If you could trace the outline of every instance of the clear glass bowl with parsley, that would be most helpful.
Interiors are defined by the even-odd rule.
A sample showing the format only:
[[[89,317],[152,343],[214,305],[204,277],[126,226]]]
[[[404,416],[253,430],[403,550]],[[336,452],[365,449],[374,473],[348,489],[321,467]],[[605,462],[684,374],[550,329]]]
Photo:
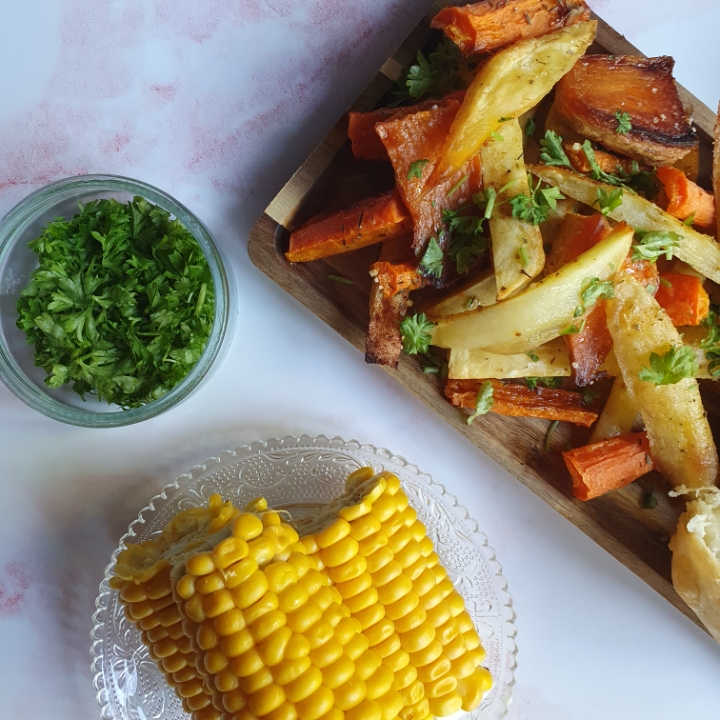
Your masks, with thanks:
[[[0,376],[11,391],[34,409],[63,422],[90,427],[110,427],[130,424],[151,418],[177,404],[193,391],[215,363],[228,336],[231,298],[227,273],[217,249],[205,227],[192,213],[164,192],[138,181],[115,176],[88,175],[63,180],[38,190],[14,207],[0,223]]]

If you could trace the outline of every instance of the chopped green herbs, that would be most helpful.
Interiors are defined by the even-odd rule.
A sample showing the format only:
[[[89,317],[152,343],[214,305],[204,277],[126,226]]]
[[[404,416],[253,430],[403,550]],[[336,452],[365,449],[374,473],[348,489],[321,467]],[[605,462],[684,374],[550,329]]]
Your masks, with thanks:
[[[546,433],[544,441],[544,448],[545,452],[549,452],[551,443],[552,437],[559,423],[559,420],[553,420],[550,424]]]
[[[581,391],[584,404],[588,406],[592,405],[597,398],[599,397],[599,393],[595,391],[589,389],[585,389]]]
[[[657,508],[658,502],[657,498],[655,494],[655,488],[651,487],[645,495],[643,499],[642,505],[643,509],[653,510]]]
[[[421,269],[428,275],[438,278],[442,275],[444,255],[436,237],[430,239],[420,264]]]
[[[615,132],[618,134],[627,134],[632,128],[631,119],[629,113],[619,110],[613,115],[618,122]]]
[[[562,147],[562,138],[552,130],[547,130],[545,136],[540,142],[542,149],[539,157],[540,161],[546,165],[555,166],[564,166],[573,169],[571,164],[567,155]]]
[[[515,119],[512,117],[506,117],[502,116],[504,117],[500,117],[498,122],[501,123],[503,123]]]
[[[457,181],[446,193],[446,197],[451,197],[461,187],[464,182],[468,180],[470,174],[466,174]]]
[[[353,281],[344,277],[330,274],[329,273],[328,278],[329,279],[336,282],[344,284],[351,285],[353,284]]]
[[[656,261],[660,256],[664,255],[668,260],[672,259],[673,250],[679,246],[680,236],[676,233],[672,232],[636,230],[634,235],[635,243],[632,247],[631,261],[642,260]]]
[[[694,225],[695,213],[696,212],[692,212],[683,222],[683,224],[689,227],[691,227]]]
[[[427,319],[424,313],[420,313],[404,318],[400,325],[404,351],[409,354],[427,353],[432,338],[432,331],[434,327],[433,323]]]
[[[455,261],[458,274],[465,274],[474,266],[477,259],[483,256],[487,248],[488,241],[482,234],[483,218],[477,215],[466,214],[473,206],[465,206],[454,211],[445,210],[443,214],[443,225],[450,234],[450,240],[447,250],[447,255],[450,260]]]
[[[607,216],[620,206],[622,204],[623,192],[623,188],[617,188],[608,192],[603,187],[597,187],[597,198],[596,202],[603,216]]]
[[[407,174],[407,179],[409,180],[414,178],[421,179],[422,175],[422,171],[423,167],[429,163],[429,159],[420,159],[411,163],[409,170]]]
[[[110,199],[95,200],[79,207],[79,211],[71,220],[52,220],[29,246],[38,256],[39,265],[17,303],[17,326],[26,332],[28,343],[35,345],[35,364],[47,372],[46,384],[54,389],[68,383],[83,398],[87,393],[126,409],[139,407],[164,395],[184,379],[201,356],[212,329],[214,313],[214,287],[207,261],[197,241],[178,220],[171,220],[168,213],[138,196],[126,204]]]
[[[445,351],[436,348],[430,347],[425,353],[426,362],[423,365],[423,372],[427,374],[438,374],[440,378],[447,378],[448,365]]]
[[[531,350],[532,351],[527,351],[525,354],[534,362],[538,362],[540,358],[539,357],[535,352]]]
[[[712,306],[707,317],[702,322],[708,329],[708,334],[700,343],[700,347],[705,351],[705,355],[708,362],[708,370],[713,377],[717,378],[720,374],[720,325],[717,324],[718,318],[718,310],[717,306]]]
[[[572,324],[560,331],[560,335],[578,334],[583,331],[586,323],[586,320],[583,318],[578,325]]]
[[[529,264],[529,259],[528,255],[527,250],[524,246],[521,246],[518,251],[518,257],[520,260],[523,267]]]
[[[559,388],[562,383],[562,377],[526,377],[525,379],[527,384],[530,389],[535,390],[537,389],[538,383],[548,388]]]
[[[614,296],[614,286],[611,280],[602,282],[597,278],[585,278],[581,286],[580,298],[581,302],[575,310],[574,316],[578,317],[584,314],[588,308],[594,305],[599,298],[612,299]]]
[[[650,368],[643,367],[638,375],[641,380],[658,385],[666,385],[675,384],[685,378],[694,377],[698,371],[698,366],[693,349],[688,346],[672,347],[666,354],[651,353],[649,358]]]
[[[499,133],[496,131],[492,131],[490,134],[490,138],[496,141],[500,142],[504,141],[504,137]]]
[[[526,122],[524,130],[524,134],[526,138],[530,139],[534,136],[536,127],[535,122],[531,116]]]
[[[510,199],[509,203],[512,209],[512,217],[536,225],[547,220],[550,210],[555,210],[557,206],[557,200],[565,198],[556,187],[542,188],[542,181],[538,180],[537,184],[533,189],[532,178],[529,174],[528,179],[530,186],[530,195],[521,193]]]
[[[491,380],[487,380],[482,383],[479,389],[476,401],[476,407],[475,412],[468,417],[467,420],[468,425],[472,423],[474,419],[481,415],[488,413],[494,405],[493,390],[493,386]]]

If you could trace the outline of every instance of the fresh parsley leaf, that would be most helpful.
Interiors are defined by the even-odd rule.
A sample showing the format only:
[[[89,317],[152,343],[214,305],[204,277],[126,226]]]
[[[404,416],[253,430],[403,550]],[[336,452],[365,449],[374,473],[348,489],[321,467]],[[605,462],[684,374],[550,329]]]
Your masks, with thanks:
[[[636,230],[634,238],[635,240],[632,250],[631,260],[635,261],[644,259],[651,261],[656,261],[660,256],[665,255],[666,259],[672,259],[673,250],[679,246],[680,236],[676,233],[672,232]]]
[[[536,127],[535,123],[532,117],[529,117],[525,125],[524,134],[526,138],[531,139],[534,135]]]
[[[476,401],[476,407],[475,412],[466,419],[469,426],[472,423],[474,419],[481,415],[488,413],[494,405],[493,390],[493,386],[491,380],[487,380],[482,383],[479,389]]]
[[[431,347],[424,353],[427,361],[423,366],[423,371],[427,374],[437,374],[442,378],[446,378],[447,376],[448,367],[447,358],[444,353],[436,348]]]
[[[708,315],[701,323],[708,329],[708,334],[700,343],[700,347],[705,351],[705,355],[708,362],[708,370],[713,377],[717,378],[720,374],[720,325],[718,325],[718,310],[717,306],[711,306]]]
[[[554,419],[550,424],[546,433],[544,441],[544,448],[545,452],[549,452],[551,443],[552,436],[558,425],[559,421]]]
[[[560,331],[560,335],[564,335],[575,334],[581,333],[584,329],[586,322],[584,317],[578,325],[572,324]]]
[[[614,116],[618,122],[618,125],[615,131],[618,134],[627,134],[632,128],[631,121],[629,113],[618,110],[614,115]]]
[[[589,389],[585,389],[581,392],[583,399],[583,401],[586,406],[590,406],[599,396],[599,393]]]
[[[339,283],[350,285],[352,285],[353,281],[349,279],[336,275],[330,274],[326,277],[329,279]]]
[[[507,117],[501,116],[498,121],[499,123],[503,123],[515,119],[512,117]]]
[[[550,210],[556,210],[557,200],[565,198],[557,187],[542,188],[542,181],[538,180],[537,184],[533,189],[531,176],[528,176],[531,192],[529,196],[525,193],[521,193],[510,199],[509,203],[512,209],[512,217],[536,225],[547,220]]]
[[[529,261],[527,250],[524,246],[521,246],[518,251],[518,255],[522,265],[524,267],[528,265]]]
[[[533,362],[538,362],[540,358],[539,357],[534,351],[530,350],[525,353]]]
[[[653,510],[657,508],[658,502],[657,498],[655,494],[655,488],[651,487],[643,499],[642,505],[643,509]]]
[[[487,249],[487,239],[482,235],[483,227],[483,218],[469,213],[473,206],[465,206],[454,211],[445,210],[443,214],[443,223],[450,235],[450,241],[447,248],[447,255],[449,259],[455,261],[458,274],[465,274],[473,267],[477,259],[483,256]]]
[[[691,227],[694,225],[695,216],[695,212],[692,212],[683,222],[684,225]]]
[[[596,202],[603,216],[607,216],[620,206],[622,204],[623,192],[623,188],[617,188],[608,192],[604,188],[598,187],[597,190],[597,198]]]
[[[424,313],[420,313],[405,317],[400,325],[404,351],[409,354],[426,353],[432,340],[432,331],[435,324],[427,319]]]
[[[665,278],[661,276],[660,275],[659,280],[660,285],[662,285],[666,287],[671,288],[673,287],[672,283]]]
[[[469,311],[473,308],[476,301],[476,297],[475,296],[471,296],[465,302],[463,307],[465,311]]]
[[[408,180],[415,178],[420,179],[422,178],[422,171],[423,167],[429,163],[429,159],[420,159],[411,163],[407,176]]]
[[[555,166],[563,166],[574,169],[567,155],[562,147],[562,138],[552,130],[547,130],[544,139],[539,142],[542,148],[539,157],[540,161],[546,165]]]
[[[446,193],[446,197],[451,197],[462,185],[469,177],[469,173],[459,179]]]
[[[666,385],[675,384],[685,378],[694,377],[698,371],[698,366],[693,349],[688,346],[672,347],[663,356],[652,352],[649,358],[650,368],[643,367],[638,375],[641,380],[658,385]]]
[[[198,242],[178,220],[172,220],[167,212],[139,196],[124,204],[112,199],[100,199],[79,206],[79,211],[71,220],[55,219],[28,246],[37,254],[39,265],[17,302],[18,324],[35,350],[35,364],[47,372],[46,382],[51,388],[70,384],[80,396],[91,395],[126,409],[139,407],[164,395],[185,378],[204,351],[214,322],[214,287],[210,269]]]
[[[426,274],[438,278],[442,275],[444,254],[440,246],[436,237],[432,237],[429,242],[422,259],[419,265]]]
[[[504,141],[504,137],[499,133],[496,131],[492,131],[490,134],[490,138],[496,141],[500,142]]]
[[[606,281],[602,282],[597,278],[585,278],[582,283],[580,296],[581,302],[581,312],[576,317],[585,313],[587,309],[592,306],[601,298],[610,299],[614,298],[614,286],[612,281]]]
[[[548,388],[559,388],[562,383],[562,377],[532,377],[530,376],[525,378],[527,384],[530,389],[535,390],[539,384],[540,384]]]

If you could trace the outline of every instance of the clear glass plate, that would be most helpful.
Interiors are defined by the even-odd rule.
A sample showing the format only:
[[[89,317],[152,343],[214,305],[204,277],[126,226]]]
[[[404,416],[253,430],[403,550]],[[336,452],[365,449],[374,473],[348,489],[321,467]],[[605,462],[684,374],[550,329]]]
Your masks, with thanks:
[[[102,581],[93,619],[91,656],[94,682],[103,720],[184,720],[188,717],[141,642],[139,632],[127,620],[115,592],[109,588],[109,579],[118,553],[129,543],[143,542],[157,534],[178,511],[204,503],[215,492],[241,505],[262,494],[272,507],[290,509],[297,518],[340,494],[348,473],[364,465],[395,472],[433,540],[439,556],[465,601],[487,651],[486,664],[496,682],[477,710],[465,716],[477,720],[498,720],[506,715],[514,681],[517,648],[512,603],[502,571],[487,540],[465,508],[438,483],[403,458],[373,446],[336,438],[301,436],[258,442],[225,452],[177,479],[149,502],[123,536]]]

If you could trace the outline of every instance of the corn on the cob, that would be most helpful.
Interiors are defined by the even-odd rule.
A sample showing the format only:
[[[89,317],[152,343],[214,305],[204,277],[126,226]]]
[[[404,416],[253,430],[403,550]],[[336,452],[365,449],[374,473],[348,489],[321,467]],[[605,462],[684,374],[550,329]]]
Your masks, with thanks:
[[[207,506],[178,514],[158,540],[129,548],[118,557],[114,582],[129,618],[142,630],[142,640],[195,720],[422,720],[476,708],[492,680],[481,664],[485,653],[462,600],[441,565],[428,536],[395,476],[364,468],[348,477],[345,494],[317,516],[292,527],[260,497],[241,512],[214,495]]]

